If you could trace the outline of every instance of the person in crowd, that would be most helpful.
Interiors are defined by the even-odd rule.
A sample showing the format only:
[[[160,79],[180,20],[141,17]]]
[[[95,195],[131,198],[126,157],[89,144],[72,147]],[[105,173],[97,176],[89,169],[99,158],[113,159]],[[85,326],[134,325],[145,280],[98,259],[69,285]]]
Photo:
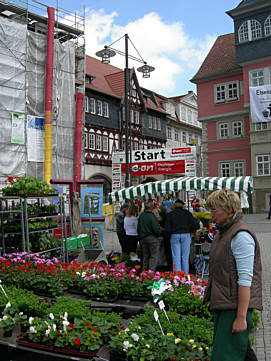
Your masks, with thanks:
[[[136,254],[139,238],[137,230],[138,220],[137,215],[138,217],[138,210],[136,206],[137,205],[132,204],[126,213],[124,220],[124,229],[126,234],[125,241],[123,247],[123,252],[128,254],[132,252]]]
[[[168,212],[166,207],[161,206],[160,208],[159,215],[159,219],[158,221],[160,225],[162,232],[164,246],[165,256],[167,263],[167,267],[168,271],[172,271],[172,254],[170,241],[170,237],[165,231],[166,219],[168,215]]]
[[[163,207],[167,209],[167,210],[169,213],[172,209],[173,202],[171,196],[165,196],[167,197],[163,200],[162,205]]]
[[[207,287],[205,291],[204,301],[210,301],[210,308],[214,313],[214,330],[213,349],[211,361],[232,361],[257,360],[255,355],[249,344],[248,339],[252,321],[252,309],[262,310],[262,282],[261,278],[262,270],[259,244],[255,235],[244,219],[242,212],[240,198],[236,193],[230,190],[217,190],[210,194],[207,200],[207,205],[210,210],[218,231],[212,244],[210,252],[209,271],[209,279]]]
[[[119,242],[121,247],[121,251],[124,252],[123,248],[125,243],[125,238],[126,236],[124,226],[124,221],[125,215],[129,207],[129,205],[128,203],[124,203],[121,207],[119,212],[116,215],[116,230]]]
[[[159,252],[160,242],[159,236],[161,235],[161,231],[160,226],[156,217],[153,212],[153,208],[154,206],[153,201],[149,200],[145,204],[144,212],[141,213],[139,217],[137,230],[141,241],[143,256],[143,261],[142,270],[151,270],[155,271],[157,265]]]
[[[271,217],[271,193],[269,196],[269,211],[267,219],[269,219],[270,221]]]
[[[191,240],[191,231],[199,228],[198,222],[188,210],[184,208],[184,202],[181,200],[177,200],[174,204],[174,210],[168,214],[166,221],[166,225],[165,230],[166,234],[170,235],[170,240],[172,253],[173,265],[173,270],[180,271],[189,272],[189,260]]]

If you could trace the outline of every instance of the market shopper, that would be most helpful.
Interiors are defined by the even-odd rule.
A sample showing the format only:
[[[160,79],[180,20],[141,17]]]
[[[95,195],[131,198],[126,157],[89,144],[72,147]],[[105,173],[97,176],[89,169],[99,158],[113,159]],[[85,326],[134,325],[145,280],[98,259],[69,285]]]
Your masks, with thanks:
[[[125,235],[124,222],[125,215],[129,207],[129,204],[125,203],[121,206],[121,207],[119,212],[116,215],[116,230],[119,242],[121,247],[121,251],[124,252],[124,249],[123,249],[125,241],[126,233]]]
[[[210,251],[209,279],[204,298],[205,301],[210,301],[210,307],[214,314],[214,334],[213,349],[211,361],[231,361],[258,360],[250,347],[248,340],[252,319],[252,309],[262,310],[262,293],[261,272],[262,272],[259,243],[255,235],[243,218],[240,199],[235,192],[228,190],[217,190],[208,196],[207,203],[218,230]]]
[[[141,213],[139,217],[137,230],[141,241],[142,250],[143,254],[143,264],[142,266],[143,270],[151,270],[155,271],[157,265],[160,245],[160,241],[159,237],[161,234],[161,230],[157,218],[153,212],[154,205],[153,201],[149,200],[145,204],[144,212]]]
[[[174,204],[174,210],[168,214],[166,221],[165,233],[170,235],[170,240],[172,253],[173,265],[173,270],[180,271],[189,272],[189,260],[191,240],[191,231],[199,228],[198,222],[188,210],[184,208],[184,202],[181,200],[177,200]]]
[[[126,236],[125,239],[123,246],[123,252],[128,254],[132,252],[136,254],[139,238],[137,230],[138,220],[137,215],[138,217],[138,210],[137,208],[133,203],[129,208],[124,219],[124,228]]]

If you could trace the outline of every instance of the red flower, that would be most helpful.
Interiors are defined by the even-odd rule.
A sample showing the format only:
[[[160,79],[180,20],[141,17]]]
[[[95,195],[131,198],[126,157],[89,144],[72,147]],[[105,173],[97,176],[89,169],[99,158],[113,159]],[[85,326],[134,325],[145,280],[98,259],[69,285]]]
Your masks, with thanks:
[[[74,343],[76,344],[74,345],[80,346],[81,345],[81,341],[80,338],[76,338],[78,339],[75,339]]]
[[[142,267],[139,265],[135,265],[135,269],[138,270]]]
[[[123,326],[121,326],[120,329],[123,330],[126,328]]]
[[[90,322],[88,320],[86,323],[86,326],[90,326]]]
[[[57,334],[60,334],[62,332],[59,330],[57,330]]]
[[[74,327],[74,324],[73,323],[69,323],[69,325],[68,326],[72,328]]]
[[[173,361],[175,360],[175,357],[171,357],[170,360]]]
[[[14,178],[12,177],[8,177],[8,181],[11,183],[15,182],[14,181]]]
[[[92,329],[91,332],[96,333],[99,331],[95,329]]]

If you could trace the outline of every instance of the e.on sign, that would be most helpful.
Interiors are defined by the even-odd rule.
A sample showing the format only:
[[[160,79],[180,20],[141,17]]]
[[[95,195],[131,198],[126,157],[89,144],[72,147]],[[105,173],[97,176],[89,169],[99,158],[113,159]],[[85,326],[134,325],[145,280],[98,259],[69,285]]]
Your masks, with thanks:
[[[185,173],[185,167],[186,161],[195,161],[196,155],[195,145],[191,147],[179,148],[169,148],[151,149],[132,151],[132,165],[130,165],[130,170],[133,176],[140,175],[144,175],[167,174]],[[126,174],[125,153],[123,152],[116,152],[112,154],[112,163],[121,163],[121,173]]]

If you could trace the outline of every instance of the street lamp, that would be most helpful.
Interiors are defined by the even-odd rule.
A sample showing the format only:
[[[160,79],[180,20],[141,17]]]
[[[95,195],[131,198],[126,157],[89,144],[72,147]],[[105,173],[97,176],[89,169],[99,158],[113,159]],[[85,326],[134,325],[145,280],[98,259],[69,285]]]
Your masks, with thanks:
[[[143,73],[143,78],[150,78],[150,73],[156,69],[154,67],[150,66],[144,61],[127,34],[126,34],[108,46],[104,46],[104,49],[96,52],[96,56],[101,57],[103,64],[110,64],[110,57],[116,56],[116,53],[125,56],[125,78],[124,76],[125,86],[124,102],[125,108],[125,162],[126,166],[125,183],[125,187],[131,186],[132,180],[130,176],[130,167],[129,154],[132,150],[130,144],[130,150],[128,142],[129,134],[129,113],[130,115],[129,106],[129,91],[130,83],[129,74],[128,59],[134,60],[144,64],[144,65],[138,68],[138,71]],[[124,37],[125,39],[125,52],[112,48],[112,45]],[[140,57],[140,59],[128,53],[128,39],[131,43]]]

